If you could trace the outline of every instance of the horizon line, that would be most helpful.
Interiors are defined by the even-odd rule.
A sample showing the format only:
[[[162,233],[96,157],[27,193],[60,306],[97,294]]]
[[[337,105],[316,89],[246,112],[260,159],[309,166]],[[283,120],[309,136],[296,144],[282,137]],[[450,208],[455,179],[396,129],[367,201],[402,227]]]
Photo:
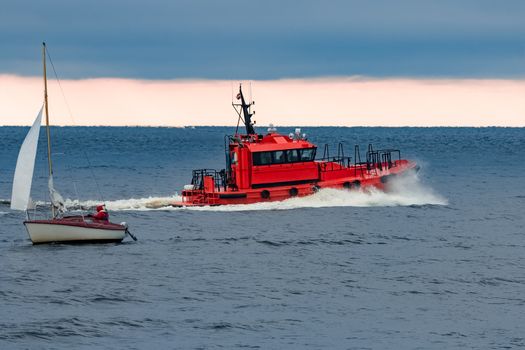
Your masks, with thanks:
[[[482,125],[478,126],[474,125],[420,125],[398,125],[394,126],[384,125],[375,125],[371,126],[363,125],[350,126],[332,125],[274,125],[274,128],[336,128],[418,128],[470,128],[474,129],[495,128],[511,128],[516,129],[525,128],[525,122],[524,125],[518,126],[490,125]],[[89,128],[158,128],[189,129],[213,127],[214,128],[235,128],[235,125],[188,125],[182,126],[160,125],[52,125],[50,127],[66,128],[70,127]],[[27,128],[32,125],[0,125],[0,128],[15,127],[17,128],[22,127]],[[270,125],[261,125],[259,128],[268,128]],[[243,126],[239,126],[239,128],[244,128]],[[45,127],[45,125],[41,125],[41,127]],[[255,126],[256,130],[258,127]]]
[[[266,83],[268,82],[297,81],[332,81],[337,80],[366,81],[412,80],[417,81],[487,81],[525,81],[525,75],[515,76],[472,76],[432,75],[389,75],[381,76],[377,75],[355,74],[336,75],[326,74],[321,75],[301,76],[284,76],[276,78],[226,78],[198,77],[173,77],[159,78],[141,77],[119,76],[106,75],[77,77],[57,77],[62,81],[103,80],[118,80],[164,82],[225,82],[223,81],[243,83],[258,82]],[[30,79],[34,78],[43,79],[42,75],[0,72],[0,77],[16,77],[26,79]],[[51,77],[48,73],[48,81],[57,80],[55,76]]]

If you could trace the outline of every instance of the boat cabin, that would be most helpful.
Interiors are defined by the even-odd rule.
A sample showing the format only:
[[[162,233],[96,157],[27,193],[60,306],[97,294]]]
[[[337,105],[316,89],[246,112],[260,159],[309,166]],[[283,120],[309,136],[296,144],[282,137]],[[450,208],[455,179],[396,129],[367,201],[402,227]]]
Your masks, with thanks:
[[[240,135],[229,137],[229,147],[227,156],[228,178],[228,185],[232,190],[292,185],[315,181],[320,177],[318,167],[315,162],[316,146],[308,141],[298,132],[294,135],[288,136],[279,134],[270,128],[268,135]]]

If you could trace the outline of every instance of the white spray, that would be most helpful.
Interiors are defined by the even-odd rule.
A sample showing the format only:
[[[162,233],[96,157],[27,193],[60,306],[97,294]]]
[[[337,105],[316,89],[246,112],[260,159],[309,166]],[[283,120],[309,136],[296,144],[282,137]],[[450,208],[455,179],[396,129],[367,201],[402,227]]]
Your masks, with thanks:
[[[326,188],[310,196],[290,199],[277,202],[269,202],[240,205],[229,205],[210,207],[199,207],[175,208],[170,206],[171,202],[180,201],[181,197],[177,195],[166,197],[156,197],[124,199],[105,202],[109,211],[128,210],[185,210],[208,211],[243,211],[266,210],[285,210],[301,208],[336,207],[370,207],[428,205],[447,205],[447,200],[422,183],[416,173],[410,173],[403,176],[397,177],[388,184],[388,191],[383,191],[373,188],[356,191],[352,191]],[[66,207],[91,207],[100,203],[96,201],[90,201],[66,200]]]

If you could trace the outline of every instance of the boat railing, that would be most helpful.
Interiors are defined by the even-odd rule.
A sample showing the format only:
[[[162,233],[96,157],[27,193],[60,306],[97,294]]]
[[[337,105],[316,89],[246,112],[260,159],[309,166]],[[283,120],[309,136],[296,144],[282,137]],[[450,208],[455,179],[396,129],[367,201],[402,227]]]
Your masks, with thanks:
[[[389,169],[396,166],[398,164],[396,160],[401,160],[400,150],[396,149],[388,149],[374,150],[372,144],[369,144],[366,154],[366,161],[362,161],[360,150],[358,144],[354,148],[353,164],[351,157],[345,157],[344,152],[343,143],[339,142],[337,150],[337,156],[331,158],[328,144],[324,144],[323,157],[315,160],[320,162],[322,171],[327,171],[338,170],[342,167],[349,167],[353,166],[355,176],[365,176],[365,171],[368,173],[377,173],[377,170]]]
[[[215,169],[197,169],[192,171],[192,179],[191,183],[194,187],[194,189],[203,190],[205,186],[205,177],[209,176],[213,178],[214,187],[218,191],[222,189],[226,190],[226,171],[223,169],[219,171]]]
[[[396,157],[398,161],[401,160],[400,150],[396,149],[390,149],[374,150],[370,143],[366,154],[366,161],[367,169],[369,172],[378,170],[382,171],[384,168],[388,169],[397,166]]]
[[[324,171],[332,171],[339,170],[350,167],[352,165],[352,161],[351,157],[323,157],[315,160],[321,164],[321,170]]]
[[[367,166],[367,162],[362,162],[361,157],[359,146],[360,145],[355,145],[354,150],[354,176],[356,176],[357,178],[358,173],[358,169],[362,178],[364,175],[364,167]]]
[[[324,144],[323,157],[315,160],[321,163],[321,169],[324,171],[330,171],[339,170],[344,167],[349,168],[352,164],[351,157],[346,157],[344,154],[344,150],[343,143],[339,141],[337,149],[337,156],[330,157],[329,146],[328,144]]]

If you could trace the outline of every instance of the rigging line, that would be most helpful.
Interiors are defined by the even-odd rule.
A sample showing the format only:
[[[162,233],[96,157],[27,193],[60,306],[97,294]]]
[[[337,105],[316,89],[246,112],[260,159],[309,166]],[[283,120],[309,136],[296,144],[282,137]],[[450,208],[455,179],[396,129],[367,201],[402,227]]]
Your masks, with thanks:
[[[249,84],[250,88],[250,108],[252,103],[253,102],[252,97],[252,83],[250,80]]]
[[[59,78],[57,73],[52,58],[47,47],[46,52],[52,67],[55,77],[56,78],[61,92],[69,113],[69,116],[75,125],[77,124],[73,116],[71,109],[67,100]],[[100,197],[105,204],[105,199],[100,188],[97,178],[94,173],[90,160],[84,148],[79,145],[74,137],[74,141],[77,145],[81,149],[88,164],[88,168],[90,169],[91,175],[96,185],[97,190]]]
[[[73,179],[73,184],[76,195],[79,199],[79,208],[80,214],[82,217],[83,222],[85,220],[85,216],[83,210],[80,200],[80,198],[78,194],[77,185],[76,187],[76,183]]]
[[[72,120],[75,125],[77,124],[74,118],[69,104],[66,98],[64,91],[62,87],[61,82],[55,69],[55,67],[50,55],[49,50],[50,49],[46,48],[46,53],[48,57],[52,67],[54,74],[59,86],[62,95],[67,108],[69,113],[69,116]]]
[[[239,125],[240,125],[240,121],[241,117],[239,116],[237,123],[236,129],[235,131],[235,135],[239,134],[238,133]]]
[[[71,166],[67,166],[66,168],[67,170],[66,174],[67,173],[69,177],[69,181],[73,184],[73,186],[78,203],[78,211],[80,211],[80,214],[84,220],[85,214],[84,216],[84,211],[87,211],[82,205],[77,187],[77,184],[73,175],[75,173],[74,172]],[[73,199],[73,204],[75,203]]]

